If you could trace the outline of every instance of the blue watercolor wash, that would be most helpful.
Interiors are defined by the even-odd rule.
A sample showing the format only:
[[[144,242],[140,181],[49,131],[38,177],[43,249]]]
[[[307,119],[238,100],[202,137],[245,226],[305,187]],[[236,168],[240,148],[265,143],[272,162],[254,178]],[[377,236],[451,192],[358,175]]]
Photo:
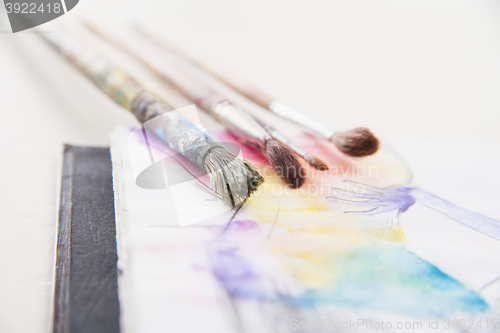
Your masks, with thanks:
[[[333,272],[335,277],[327,287],[307,289],[301,297],[291,297],[287,295],[281,295],[275,290],[265,289],[262,276],[258,272],[258,267],[252,267],[251,263],[239,253],[237,234],[244,232],[247,227],[253,230],[255,222],[237,221],[228,229],[224,238],[211,245],[209,250],[213,273],[230,297],[238,299],[250,299],[273,302],[277,302],[298,308],[309,309],[321,304],[331,304],[355,308],[379,310],[426,318],[448,317],[456,313],[477,314],[488,310],[488,306],[478,294],[466,288],[460,283],[444,273],[434,266],[405,249],[403,245],[386,243],[361,247],[354,251],[341,257],[325,257],[324,265]]]
[[[455,313],[463,313],[476,314],[489,310],[488,304],[475,292],[467,289],[460,283],[447,275],[431,264],[421,259],[400,245],[387,245],[374,247],[364,247],[342,258],[332,259],[329,263],[340,275],[329,288],[309,289],[302,297],[288,300],[298,307],[307,308],[322,303],[328,303],[358,308],[365,308],[400,313],[424,318],[439,317],[448,317]]]

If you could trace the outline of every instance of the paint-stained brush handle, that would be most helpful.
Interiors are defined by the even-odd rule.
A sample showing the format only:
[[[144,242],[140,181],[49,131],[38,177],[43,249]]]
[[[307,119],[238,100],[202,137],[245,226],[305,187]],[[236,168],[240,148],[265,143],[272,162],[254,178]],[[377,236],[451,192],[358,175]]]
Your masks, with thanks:
[[[122,106],[133,113],[141,123],[146,123],[150,125],[148,129],[158,136],[174,151],[181,154],[208,174],[210,178],[210,187],[203,184],[208,191],[231,207],[244,203],[247,199],[264,180],[259,173],[248,163],[244,161],[225,148],[212,141],[207,135],[177,111],[168,103],[149,91],[133,78],[90,50],[82,46],[69,36],[59,32],[55,34],[38,34],[43,38],[79,69],[89,78],[104,92]]]
[[[300,188],[304,183],[307,177],[307,171],[303,167],[297,154],[284,144],[272,138],[270,134],[246,112],[219,94],[208,85],[197,80],[187,73],[187,68],[180,69],[174,66],[167,59],[159,60],[156,55],[157,52],[144,50],[144,43],[142,39],[132,40],[132,34],[128,34],[126,38],[122,38],[105,29],[97,29],[97,25],[86,22],[87,26],[101,37],[130,54],[170,85],[175,87],[205,111],[221,123],[241,141],[259,148],[265,155],[280,177],[292,188]],[[152,58],[157,59],[153,64]]]
[[[116,46],[124,50],[154,73],[180,92],[223,125],[242,141],[257,147],[261,149],[265,149],[265,143],[270,137],[266,130],[261,126],[249,115],[212,89],[211,87],[195,79],[184,71],[163,58],[160,58],[155,52],[151,52],[145,45],[138,40],[133,38],[133,34],[127,35],[128,39],[123,38],[118,34],[110,30],[100,27],[95,23],[85,22],[86,26],[101,37]]]

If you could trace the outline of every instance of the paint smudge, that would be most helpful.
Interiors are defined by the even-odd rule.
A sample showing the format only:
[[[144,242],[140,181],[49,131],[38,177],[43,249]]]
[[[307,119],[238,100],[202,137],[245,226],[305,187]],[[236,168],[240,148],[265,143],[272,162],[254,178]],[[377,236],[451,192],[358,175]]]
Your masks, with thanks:
[[[257,222],[250,220],[233,222],[222,238],[209,245],[210,259],[214,275],[230,297],[237,299],[256,300],[262,302],[279,303],[285,306],[306,310],[321,305],[330,304],[358,309],[363,308],[405,314],[424,318],[444,317],[457,313],[476,314],[488,310],[488,306],[481,297],[441,271],[436,267],[406,250],[402,244],[383,241],[356,247],[350,251],[324,255],[300,256],[294,254],[291,258],[285,254],[277,255],[278,259],[276,266],[261,266],[261,261],[255,260],[255,256],[260,257],[259,252],[266,252],[262,230]],[[277,277],[276,272],[282,269],[280,261],[294,262],[295,282],[303,287],[301,293],[292,295],[283,290],[275,289],[269,280]],[[256,251],[253,245],[256,240],[260,249]],[[314,281],[308,277],[314,276],[318,278]],[[284,275],[290,275],[288,271]]]

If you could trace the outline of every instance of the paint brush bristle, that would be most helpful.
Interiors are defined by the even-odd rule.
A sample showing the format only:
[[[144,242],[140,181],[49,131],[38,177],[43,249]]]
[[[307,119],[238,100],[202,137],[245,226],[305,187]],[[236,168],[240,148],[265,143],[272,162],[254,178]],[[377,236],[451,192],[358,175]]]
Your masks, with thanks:
[[[204,170],[210,175],[210,186],[217,196],[218,196],[227,204],[233,207],[243,202],[263,183],[263,179],[256,169],[247,162],[239,158],[222,147],[218,146],[213,146],[208,150],[203,159],[202,165]]]
[[[245,160],[243,160],[244,162],[247,174],[247,183],[249,195],[256,191],[259,186],[263,183],[264,183],[264,179],[260,174],[255,168],[255,167]]]
[[[305,161],[312,167],[316,169],[321,171],[325,171],[329,170],[329,168],[327,164],[325,162],[318,158],[314,156],[309,154],[306,154],[302,156]]]
[[[300,162],[298,155],[289,148],[280,142],[274,139],[267,139],[264,152],[271,164],[285,182],[293,188],[300,188],[305,182],[307,174],[305,169]]]
[[[355,157],[361,157],[371,155],[378,151],[379,145],[379,140],[366,128],[360,127],[349,131],[341,132],[336,132],[330,139],[340,151],[347,155]]]

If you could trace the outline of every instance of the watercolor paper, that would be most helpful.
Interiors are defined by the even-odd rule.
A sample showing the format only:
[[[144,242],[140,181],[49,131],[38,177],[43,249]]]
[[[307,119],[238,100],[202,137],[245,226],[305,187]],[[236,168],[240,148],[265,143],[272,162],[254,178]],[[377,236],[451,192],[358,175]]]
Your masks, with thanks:
[[[447,327],[447,320],[459,319],[487,324],[499,315],[500,289],[495,281],[500,274],[499,210],[483,212],[451,203],[431,186],[440,182],[428,175],[437,170],[441,178],[455,180],[450,186],[457,186],[456,195],[465,189],[459,181],[474,189],[467,181],[475,176],[463,173],[439,170],[439,165],[424,165],[442,152],[442,147],[404,144],[404,159],[386,147],[374,156],[356,160],[341,157],[328,145],[304,135],[299,141],[308,151],[325,159],[332,168],[327,173],[310,170],[308,182],[299,190],[287,189],[258,153],[242,147],[242,156],[259,168],[267,180],[253,198],[237,212],[225,208],[193,180],[185,181],[182,195],[168,187],[170,171],[165,171],[165,188],[152,189],[138,186],[137,176],[153,164],[169,156],[168,149],[157,139],[144,140],[142,131],[120,128],[113,133],[112,151],[118,235],[122,324],[125,332],[286,332],[303,329],[309,332],[332,330],[346,332],[374,330],[368,325],[386,325],[382,331],[403,331],[399,325],[418,325],[414,330],[453,332],[464,331],[468,327]],[[493,179],[485,191],[474,195],[477,201],[499,199]],[[166,161],[162,168],[176,170],[175,163]],[[466,195],[451,197],[467,201]],[[188,209],[189,219],[182,215]],[[186,198],[193,200],[186,206]]]

